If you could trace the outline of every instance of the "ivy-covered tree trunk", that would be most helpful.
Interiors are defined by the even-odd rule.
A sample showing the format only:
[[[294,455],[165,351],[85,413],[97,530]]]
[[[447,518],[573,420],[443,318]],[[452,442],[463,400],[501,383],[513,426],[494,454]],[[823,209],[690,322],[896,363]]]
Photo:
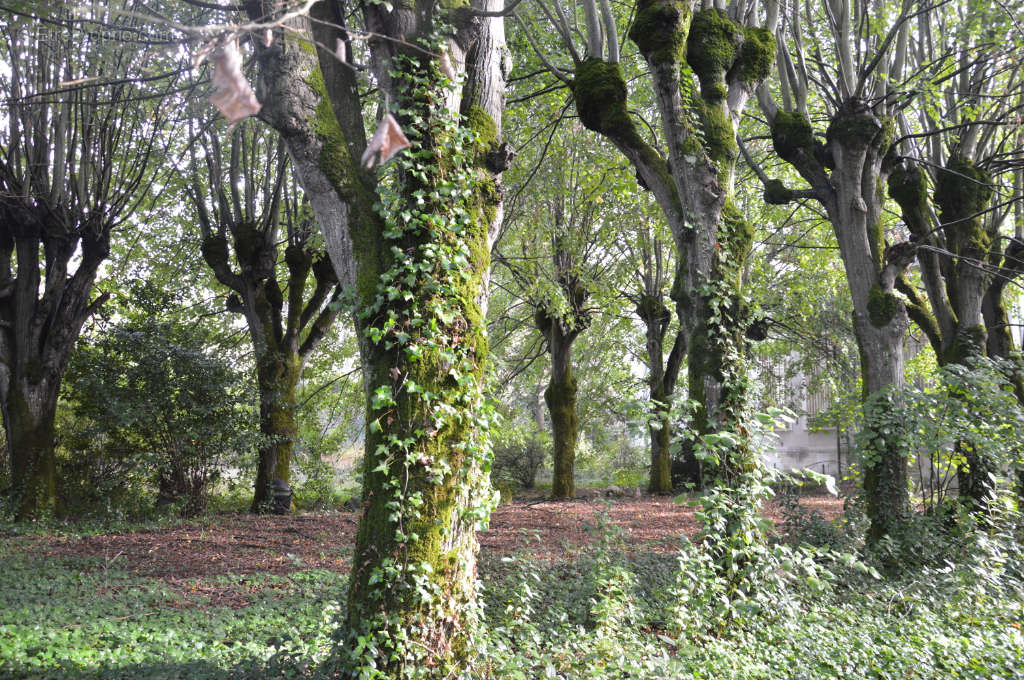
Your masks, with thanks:
[[[3,418],[10,460],[12,489],[14,494],[16,520],[24,520],[48,512],[52,513],[58,511],[58,501],[56,485],[56,469],[54,423],[57,400],[57,387],[48,380],[33,383],[28,380],[20,380],[11,385],[3,406]]]
[[[895,407],[891,403],[894,388],[902,385],[904,372],[903,341],[908,322],[904,313],[883,326],[877,326],[869,319],[861,319],[855,310],[855,326],[861,357],[863,392],[864,429],[861,434],[862,450],[863,484],[870,524],[868,538],[874,541],[897,530],[909,514],[908,454],[902,441],[901,430],[904,424],[892,416]]]
[[[484,315],[491,240],[501,216],[500,174],[508,157],[499,142],[505,83],[503,20],[431,6],[364,4],[352,9],[342,2],[315,4],[312,34],[316,44],[334,46],[351,56],[351,37],[344,29],[351,9],[362,11],[377,84],[392,115],[413,146],[382,170],[374,166],[387,161],[377,139],[367,148],[359,89],[352,67],[324,49],[311,64],[308,50],[282,34],[262,54],[264,115],[281,131],[317,217],[340,282],[353,293],[367,401],[362,517],[358,527],[346,611],[336,638],[340,641],[330,662],[342,677],[441,678],[460,676],[473,660],[474,635],[479,614],[476,591],[476,528],[487,518],[493,498],[485,474],[489,453],[482,388],[487,352]],[[501,11],[499,0],[473,2],[473,10]],[[247,7],[252,17],[276,10],[270,2]]]
[[[627,86],[617,60],[617,50],[610,50],[607,62],[588,45],[586,58],[577,63],[572,90],[582,124],[608,138],[634,166],[640,183],[653,193],[673,234],[682,274],[675,298],[682,328],[681,351],[689,360],[691,397],[702,403],[696,424],[699,434],[727,428],[743,434],[737,423],[747,393],[743,354],[746,307],[740,303],[742,262],[749,252],[753,232],[732,205],[734,172],[737,158],[736,130],[749,97],[770,70],[776,49],[769,30],[746,25],[751,16],[734,16],[725,10],[689,1],[639,0],[629,35],[649,65],[651,87],[656,97],[668,158],[648,142],[629,112]],[[733,478],[733,471],[748,467],[750,449],[742,444],[723,461],[724,477]]]
[[[776,180],[766,181],[765,201],[782,205],[803,196],[816,199],[826,211],[838,243],[853,306],[854,328],[861,359],[864,414],[863,449],[864,487],[870,524],[869,538],[874,541],[900,526],[910,509],[907,482],[908,455],[900,435],[901,424],[889,417],[891,392],[903,383],[903,342],[909,323],[906,303],[893,293],[898,280],[915,257],[915,247],[909,243],[886,248],[882,222],[883,189],[894,162],[890,153],[895,131],[893,120],[875,112],[865,101],[849,97],[831,116],[824,145],[816,139],[810,121],[801,112],[776,110],[770,100],[762,100],[762,107],[770,122],[775,153],[793,166],[810,186],[809,190],[791,191]]]
[[[260,394],[260,430],[267,441],[260,447],[252,512],[264,512],[272,505],[275,479],[289,485],[292,453],[298,433],[296,418],[297,405],[296,390],[301,373],[303,362],[297,353],[282,357],[268,357],[261,360],[257,369]]]
[[[576,336],[574,332],[565,332],[560,321],[548,322],[547,335],[551,360],[551,377],[544,394],[551,422],[553,438],[553,474],[551,494],[553,498],[571,498],[575,496],[574,468],[579,425],[577,405],[577,383],[572,367],[572,344]]]

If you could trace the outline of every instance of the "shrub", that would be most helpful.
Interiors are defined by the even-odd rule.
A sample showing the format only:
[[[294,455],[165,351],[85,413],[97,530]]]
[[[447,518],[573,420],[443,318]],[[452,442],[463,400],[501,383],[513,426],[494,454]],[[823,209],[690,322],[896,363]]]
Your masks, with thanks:
[[[194,326],[144,318],[112,327],[102,338],[81,344],[74,356],[65,381],[65,396],[72,418],[62,424],[63,436],[60,477],[67,507],[76,510],[123,508],[128,498],[156,498],[157,506],[174,506],[188,516],[203,511],[207,493],[229,464],[237,462],[240,456],[250,459],[259,439],[254,403],[240,372],[213,351],[206,336]]]

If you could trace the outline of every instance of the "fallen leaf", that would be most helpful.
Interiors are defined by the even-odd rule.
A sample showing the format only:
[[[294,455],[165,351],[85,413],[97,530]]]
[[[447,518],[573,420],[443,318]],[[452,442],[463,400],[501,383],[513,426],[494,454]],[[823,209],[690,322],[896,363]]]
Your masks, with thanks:
[[[209,53],[214,69],[211,81],[216,91],[209,99],[232,126],[247,117],[258,113],[262,107],[249,83],[242,72],[242,57],[238,49],[237,41],[232,40]]]
[[[410,142],[393,116],[389,113],[384,116],[370,140],[361,158],[361,166],[368,170],[387,162],[400,151],[411,146]]]

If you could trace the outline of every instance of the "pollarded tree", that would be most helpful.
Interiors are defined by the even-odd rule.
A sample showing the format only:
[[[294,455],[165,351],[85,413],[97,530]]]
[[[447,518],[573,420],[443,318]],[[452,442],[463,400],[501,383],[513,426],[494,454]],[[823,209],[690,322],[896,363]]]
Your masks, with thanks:
[[[255,0],[245,3],[258,55],[260,116],[281,134],[297,177],[311,203],[340,282],[354,303],[367,400],[363,508],[357,536],[346,612],[335,657],[346,677],[445,677],[460,673],[471,661],[477,597],[475,587],[476,527],[488,514],[486,415],[481,406],[487,347],[484,322],[491,239],[501,217],[500,174],[506,162],[500,139],[504,89],[504,30],[497,0],[439,5],[429,2],[395,5],[387,3],[311,2],[297,7]],[[380,95],[381,121],[368,141],[358,62],[369,64],[368,79]],[[412,146],[382,172],[376,169],[407,143]]]
[[[214,132],[205,131],[202,161],[191,147],[191,193],[202,235],[202,256],[220,283],[232,292],[227,299],[227,310],[244,315],[253,347],[260,398],[260,429],[266,440],[260,449],[252,508],[253,513],[270,511],[275,482],[290,482],[292,452],[298,432],[296,421],[298,383],[307,359],[325,337],[339,313],[341,291],[333,267],[319,241],[313,215],[290,176],[285,152],[277,134],[244,122],[235,128],[225,150]]]
[[[645,130],[640,119],[630,111],[630,94],[620,61],[619,37],[610,3],[588,0],[581,5],[586,44],[581,52],[574,42],[576,16],[567,17],[560,5],[540,0],[536,3],[561,38],[561,51],[572,60],[572,67],[563,67],[544,57],[549,69],[571,89],[582,124],[610,140],[635,168],[639,182],[653,194],[673,234],[681,273],[679,284],[674,287],[674,300],[684,334],[690,396],[701,404],[694,418],[698,433],[744,429],[735,422],[745,403],[747,378],[743,363],[748,309],[741,301],[742,264],[751,247],[752,230],[733,202],[737,126],[750,96],[769,72],[776,52],[771,31],[759,27],[758,3],[675,0],[638,0],[628,34],[648,67],[642,79],[654,94],[660,124],[657,133]],[[718,468],[716,476],[729,483],[751,466],[746,445],[739,445]],[[539,53],[545,48],[531,39]]]
[[[1018,224],[1014,236],[1001,233],[1021,195],[1014,185],[1015,172],[1024,165],[1024,151],[1020,146],[1019,116],[1024,104],[1024,79],[1016,62],[1020,46],[1013,38],[1015,17],[1006,8],[970,2],[951,2],[920,18],[908,44],[909,62],[919,76],[915,104],[900,118],[902,137],[897,147],[902,161],[888,178],[889,196],[896,201],[915,245],[927,302],[904,279],[897,280],[898,288],[907,295],[909,316],[927,333],[940,365],[964,364],[972,357],[1008,358],[1013,344],[1004,298],[1007,285],[1024,271],[1024,245]],[[975,454],[971,447],[961,447],[966,464],[959,469],[958,492],[980,506],[991,492],[996,463]],[[1018,395],[1024,394],[1019,375],[1015,376]]]
[[[84,321],[107,299],[103,294],[90,300],[100,266],[108,254],[112,229],[130,219],[142,202],[152,176],[151,159],[165,118],[158,102],[145,96],[175,80],[175,73],[151,78],[144,86],[132,81],[135,63],[149,36],[145,25],[123,12],[138,7],[132,1],[90,6],[72,17],[62,6],[33,8],[38,16],[9,15],[2,28],[1,58],[7,66],[0,82],[8,106],[0,131],[0,398],[11,463],[13,501],[19,519],[57,509],[53,423],[61,380]],[[135,36],[132,41],[119,41],[125,35]]]
[[[564,128],[553,133],[545,146],[546,154],[531,164],[530,152],[520,154],[521,173],[529,183],[516,185],[515,200],[511,201],[502,234],[496,245],[496,258],[508,271],[518,293],[533,309],[533,323],[544,339],[544,350],[550,358],[550,375],[544,394],[551,424],[553,448],[552,497],[571,498],[575,495],[574,477],[576,450],[580,434],[579,387],[573,359],[574,346],[602,310],[607,311],[601,300],[615,288],[613,271],[616,253],[611,244],[622,228],[621,222],[628,218],[626,205],[618,198],[621,173],[606,166],[607,148],[586,148],[572,143],[571,130]]]
[[[765,86],[758,91],[761,108],[769,124],[775,152],[808,183],[809,189],[791,190],[765,176],[765,201],[776,204],[810,198],[821,204],[835,232],[853,304],[854,327],[860,351],[865,419],[865,440],[870,442],[864,459],[864,483],[873,540],[897,528],[908,512],[907,454],[898,426],[885,420],[890,389],[903,383],[903,342],[909,323],[905,304],[894,292],[896,282],[915,258],[913,245],[886,246],[883,218],[885,182],[895,163],[894,151],[896,102],[891,77],[898,79],[904,68],[909,19],[918,4],[905,0],[894,23],[878,25],[869,2],[829,2],[787,13],[779,2],[768,2],[769,13],[784,13],[785,21],[778,31],[782,109]],[[827,127],[823,142],[819,141],[809,118],[808,84],[820,86]]]
[[[838,243],[853,306],[854,329],[861,358],[864,412],[864,484],[870,525],[869,538],[875,540],[899,527],[909,511],[906,446],[900,423],[891,421],[888,399],[903,380],[903,348],[911,314],[922,322],[927,315],[923,299],[904,281],[907,268],[915,261],[919,250],[917,240],[888,244],[885,225],[885,189],[891,179],[900,187],[904,184],[897,130],[909,131],[904,112],[918,99],[904,79],[927,72],[941,62],[907,64],[916,42],[925,39],[921,29],[935,20],[938,3],[922,4],[905,0],[880,11],[874,3],[833,1],[784,12],[783,3],[769,2],[769,13],[782,13],[786,19],[779,32],[779,100],[764,86],[758,92],[760,105],[770,127],[774,151],[810,185],[795,191],[761,173],[766,201],[777,205],[810,198],[820,204],[832,225]],[[817,134],[810,120],[821,106],[825,134]],[[922,328],[932,337],[934,323],[925,322]]]
[[[671,419],[671,405],[684,357],[685,336],[682,328],[676,327],[667,355],[665,342],[672,324],[672,313],[666,303],[666,289],[670,287],[667,276],[674,271],[673,285],[678,279],[679,272],[665,242],[647,220],[640,218],[635,241],[626,248],[635,267],[636,289],[623,293],[633,304],[637,315],[644,324],[645,354],[648,371],[647,379],[651,408],[648,430],[650,439],[650,469],[648,490],[653,493],[669,493],[673,490],[671,446],[672,442]]]

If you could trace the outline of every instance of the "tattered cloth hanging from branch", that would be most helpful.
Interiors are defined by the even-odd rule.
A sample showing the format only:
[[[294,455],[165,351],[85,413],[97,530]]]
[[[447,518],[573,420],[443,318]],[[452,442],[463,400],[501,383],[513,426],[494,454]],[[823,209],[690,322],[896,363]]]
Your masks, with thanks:
[[[237,40],[232,40],[215,47],[208,53],[213,66],[213,73],[211,81],[216,91],[210,97],[210,102],[216,106],[229,124],[234,125],[248,116],[254,115],[260,111],[261,105],[242,71],[243,60],[238,48]],[[207,54],[207,49],[196,56],[196,64],[200,63]]]
[[[361,157],[361,165],[366,169],[371,169],[379,165],[383,165],[400,151],[411,146],[409,141],[396,120],[391,114],[387,113],[381,121]]]

